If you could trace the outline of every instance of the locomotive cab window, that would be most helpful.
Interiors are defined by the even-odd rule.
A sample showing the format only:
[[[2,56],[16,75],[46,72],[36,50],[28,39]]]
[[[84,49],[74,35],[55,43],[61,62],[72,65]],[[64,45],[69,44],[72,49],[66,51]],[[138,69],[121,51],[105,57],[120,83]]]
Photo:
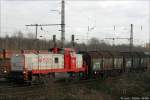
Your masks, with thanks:
[[[59,61],[59,60],[56,56],[54,59],[55,64],[56,63],[60,62]]]

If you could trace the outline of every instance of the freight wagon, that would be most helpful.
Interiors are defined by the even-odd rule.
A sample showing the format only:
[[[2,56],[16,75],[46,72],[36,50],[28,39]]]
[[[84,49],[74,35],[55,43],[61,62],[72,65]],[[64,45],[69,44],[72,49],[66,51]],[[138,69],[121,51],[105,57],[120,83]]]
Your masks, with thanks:
[[[146,53],[144,52],[137,52],[138,56],[140,60],[139,61],[138,70],[144,70],[148,69],[149,63],[150,61],[149,60],[150,56],[146,55]]]
[[[144,55],[147,55],[143,58],[145,59],[144,61],[145,69],[146,67],[149,71],[150,69],[150,53],[148,52],[144,52]]]
[[[125,71],[130,72],[128,71],[132,72],[130,71],[135,71],[146,70],[148,66],[148,61],[149,63],[148,59],[149,59],[148,55],[147,55],[143,52],[131,52],[133,53],[129,52],[121,52],[121,53],[123,57],[123,62],[124,60],[123,64],[125,65],[123,65],[125,69]]]
[[[88,75],[91,79],[91,77],[94,78],[92,77],[96,78],[110,75],[115,74],[115,72],[119,73],[120,72],[123,70],[123,58],[121,54],[117,52],[101,51],[91,51],[87,52],[81,52],[79,53],[83,54],[83,59],[86,63],[88,67],[89,71],[88,69],[89,75]]]
[[[121,72],[125,70],[125,67],[123,65],[123,57],[120,52],[111,52],[111,53],[113,57],[113,66],[114,70],[118,70],[116,71]]]
[[[149,63],[150,55],[149,57],[147,53],[147,55],[143,52],[132,52],[132,54],[129,52],[118,52],[102,51],[90,51],[86,52],[79,52],[83,55],[83,59],[86,63],[88,67],[88,72],[89,72],[88,76],[94,78],[107,76],[119,74],[122,72],[137,71],[142,71],[146,70],[149,65],[150,65]]]

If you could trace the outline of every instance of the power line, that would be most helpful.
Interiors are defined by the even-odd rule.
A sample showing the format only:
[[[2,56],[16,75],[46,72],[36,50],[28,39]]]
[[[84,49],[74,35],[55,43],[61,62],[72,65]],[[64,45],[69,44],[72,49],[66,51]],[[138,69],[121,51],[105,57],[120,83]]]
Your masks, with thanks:
[[[28,25],[24,25],[26,26],[30,26],[33,27],[31,26],[35,27],[35,34],[36,34],[35,38],[37,39],[38,31],[38,26],[53,26],[62,25],[60,24],[32,24]]]
[[[61,47],[63,48],[64,47],[65,37],[65,0],[62,0],[61,5],[61,24],[36,24],[24,25],[27,26],[35,26],[35,30],[36,38],[37,40],[37,33],[38,35],[37,29],[38,31],[38,26],[55,26],[60,25],[61,27],[61,31],[60,29],[61,33],[61,44],[62,42]],[[56,11],[56,10],[55,9],[55,11]]]
[[[131,24],[130,28],[131,26],[130,33],[130,38],[106,38],[104,39],[109,39],[113,40],[113,47],[115,45],[115,41],[114,43],[115,39],[123,39],[130,40],[130,44],[129,51],[132,52],[133,44],[133,24]],[[115,25],[114,27],[114,32],[115,30]]]

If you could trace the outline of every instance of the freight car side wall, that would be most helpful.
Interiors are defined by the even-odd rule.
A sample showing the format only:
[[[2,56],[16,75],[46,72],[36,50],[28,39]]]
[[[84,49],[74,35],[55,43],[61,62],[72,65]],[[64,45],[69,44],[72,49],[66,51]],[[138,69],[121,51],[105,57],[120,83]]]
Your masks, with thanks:
[[[117,69],[122,69],[123,67],[123,57],[114,57],[114,68]]]
[[[146,63],[147,62],[148,71],[149,69],[150,71],[150,55],[147,59]]]

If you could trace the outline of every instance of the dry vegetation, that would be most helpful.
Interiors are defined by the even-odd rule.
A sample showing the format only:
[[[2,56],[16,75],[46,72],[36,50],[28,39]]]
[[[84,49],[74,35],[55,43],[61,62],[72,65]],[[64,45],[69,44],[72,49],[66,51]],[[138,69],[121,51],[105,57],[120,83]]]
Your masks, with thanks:
[[[136,97],[144,96],[145,97],[150,96],[150,72],[141,72],[137,73],[127,73],[120,76],[115,77],[111,77],[104,79],[92,81],[93,82],[83,83],[79,82],[78,84],[73,84],[69,82],[68,83],[64,82],[58,83],[49,83],[49,85],[47,86],[38,86],[22,88],[18,88],[18,87],[12,89],[6,90],[8,89],[2,90],[0,90],[1,93],[3,93],[3,95],[0,95],[0,99],[9,100],[119,100],[119,98],[123,96],[125,97],[129,96]]]
[[[53,47],[54,45],[53,41],[52,41],[52,37],[50,37],[51,40],[37,39],[34,38],[36,37],[32,34],[30,33],[26,35],[28,36],[24,36],[25,33],[23,33],[20,31],[15,33],[11,36],[6,35],[5,37],[0,37],[0,47],[1,49],[16,50],[24,49],[29,50],[34,50],[32,49],[41,50],[46,50]],[[124,51],[128,51],[129,49],[129,48],[128,44],[121,45],[117,45],[114,47],[104,41],[102,41],[96,38],[92,38],[88,41],[88,45],[84,43],[77,43],[77,41],[75,41],[75,48],[78,50],[84,50],[84,51],[88,49],[89,50],[113,50]],[[141,46],[137,46],[132,50],[141,51],[146,51],[146,50],[148,51],[149,50],[141,47]],[[72,43],[71,45],[70,41],[67,41],[65,45],[65,47],[72,47]],[[61,47],[61,43],[57,38],[57,47]]]

